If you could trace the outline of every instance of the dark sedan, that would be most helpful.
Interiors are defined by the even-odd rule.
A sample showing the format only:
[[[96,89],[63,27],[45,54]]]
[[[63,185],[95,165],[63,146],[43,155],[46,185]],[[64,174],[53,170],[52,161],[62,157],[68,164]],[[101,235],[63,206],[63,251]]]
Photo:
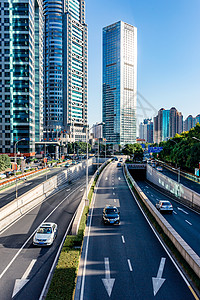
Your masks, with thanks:
[[[109,205],[108,206],[107,204],[103,210],[103,216],[102,216],[104,224],[118,224],[120,223],[120,219],[119,215],[120,213],[118,209],[117,208],[117,207]]]

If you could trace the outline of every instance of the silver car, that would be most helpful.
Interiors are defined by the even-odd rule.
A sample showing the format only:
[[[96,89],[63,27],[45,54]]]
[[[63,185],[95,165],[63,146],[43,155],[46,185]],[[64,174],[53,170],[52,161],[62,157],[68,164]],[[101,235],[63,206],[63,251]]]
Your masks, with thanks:
[[[169,202],[171,201],[164,200],[160,200],[157,204],[156,202],[156,207],[161,213],[163,212],[164,214],[164,212],[172,214],[173,212],[173,207],[171,203]]]
[[[57,235],[57,224],[49,222],[45,222],[47,223],[42,223],[40,227],[37,230],[33,238],[33,245],[44,246],[48,246],[52,245]]]

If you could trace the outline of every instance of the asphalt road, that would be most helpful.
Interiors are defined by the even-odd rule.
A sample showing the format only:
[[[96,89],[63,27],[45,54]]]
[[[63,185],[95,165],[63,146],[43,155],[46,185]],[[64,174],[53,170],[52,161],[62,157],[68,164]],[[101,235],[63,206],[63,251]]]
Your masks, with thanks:
[[[47,172],[40,174],[37,175],[31,178],[26,178],[28,179],[18,184],[17,191],[18,189],[18,197],[29,191],[31,189],[35,187],[48,179],[67,169],[64,167],[58,167],[54,168],[50,168]],[[1,191],[0,192],[0,208],[4,206],[15,199],[16,197],[16,185],[13,185],[13,186]]]
[[[180,183],[192,190],[200,194],[200,183],[198,183],[192,180],[181,175],[180,178]],[[178,170],[173,168],[174,169],[170,170],[167,168],[163,167],[163,169],[162,173],[165,175],[178,182]]]
[[[149,182],[145,181],[137,181],[137,183],[149,199],[154,205],[160,200],[168,200],[172,203],[174,210],[172,215],[168,214],[162,214],[166,219],[179,234],[200,257],[200,236],[199,232],[200,224],[200,214],[194,211],[179,203],[171,197],[168,196],[161,192],[150,184]]]
[[[78,279],[76,287],[75,300],[81,300],[116,299],[114,300],[129,299],[139,300],[144,299],[181,300],[185,299],[189,300],[194,298],[187,284],[177,269],[169,256],[161,244],[142,213],[128,188],[127,184],[123,176],[122,168],[118,168],[116,163],[111,163],[102,174],[88,221],[88,225],[84,241],[83,252],[81,260]],[[107,204],[115,205],[120,209],[121,225],[102,225],[102,213],[103,207]]]
[[[0,257],[1,261],[0,268],[0,299],[3,300],[15,299],[24,300],[34,300],[39,299],[41,293],[62,239],[83,195],[85,187],[85,176],[71,183],[71,185],[66,185],[65,189],[57,193],[41,204],[24,216],[9,228],[0,234]],[[54,222],[58,224],[58,235],[54,243],[51,247],[34,247],[32,244],[32,237],[37,227],[44,221]],[[22,287],[16,295],[13,295],[15,285],[19,283]]]

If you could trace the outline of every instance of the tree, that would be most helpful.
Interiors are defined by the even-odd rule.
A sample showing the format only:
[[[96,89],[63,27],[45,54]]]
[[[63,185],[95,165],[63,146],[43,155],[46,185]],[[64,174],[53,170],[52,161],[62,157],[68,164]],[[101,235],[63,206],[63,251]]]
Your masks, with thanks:
[[[8,168],[9,168],[11,163],[10,158],[8,155],[4,154],[0,155],[0,170],[3,171]]]

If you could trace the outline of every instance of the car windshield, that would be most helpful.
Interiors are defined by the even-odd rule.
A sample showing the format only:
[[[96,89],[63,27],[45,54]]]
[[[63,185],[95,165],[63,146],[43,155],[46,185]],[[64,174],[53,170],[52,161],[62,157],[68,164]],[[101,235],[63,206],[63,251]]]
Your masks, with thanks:
[[[117,209],[113,208],[111,209],[107,209],[105,210],[106,214],[116,214],[117,213]]]
[[[164,202],[163,201],[162,206],[167,206],[171,205],[170,202]]]
[[[49,234],[52,233],[52,228],[50,227],[40,227],[37,231],[37,233],[45,234]]]

